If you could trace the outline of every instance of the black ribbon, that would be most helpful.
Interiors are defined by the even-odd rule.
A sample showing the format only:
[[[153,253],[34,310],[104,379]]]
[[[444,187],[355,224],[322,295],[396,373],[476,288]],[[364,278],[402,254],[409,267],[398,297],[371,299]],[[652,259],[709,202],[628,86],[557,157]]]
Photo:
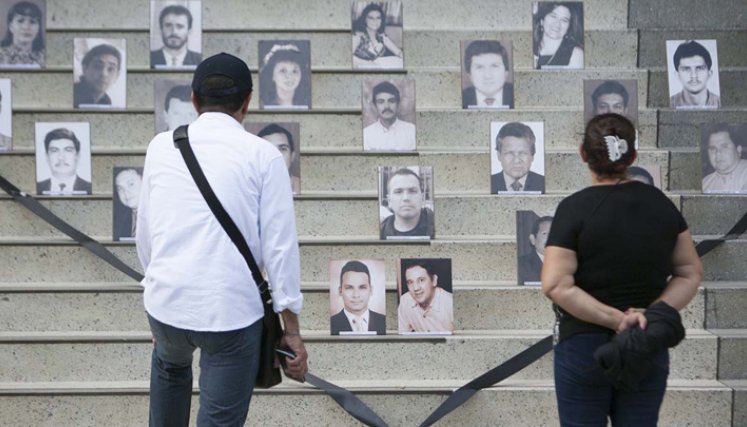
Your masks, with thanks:
[[[479,391],[492,386],[523,369],[543,356],[552,349],[552,336],[547,336],[500,365],[484,373],[453,392],[419,427],[427,427],[432,425],[467,401]],[[130,267],[123,262],[101,244],[73,227],[50,211],[29,195],[23,192],[0,175],[0,186],[13,198],[35,214],[117,269],[139,282],[143,279],[143,275]],[[390,427],[375,412],[348,390],[328,382],[310,373],[306,373],[306,382],[326,393],[347,412],[365,425],[373,427]],[[701,257],[726,241],[735,239],[747,230],[747,214],[746,212],[729,232],[720,238],[701,241],[696,247],[697,253]]]

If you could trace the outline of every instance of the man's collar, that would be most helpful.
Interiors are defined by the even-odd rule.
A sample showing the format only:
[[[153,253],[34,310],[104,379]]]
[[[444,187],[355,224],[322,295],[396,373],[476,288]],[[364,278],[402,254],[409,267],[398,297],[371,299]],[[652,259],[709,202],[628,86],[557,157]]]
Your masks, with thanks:
[[[227,113],[219,112],[202,112],[196,121],[214,122],[218,122],[222,125],[233,126],[239,129],[244,129],[241,123],[238,122],[234,117]]]

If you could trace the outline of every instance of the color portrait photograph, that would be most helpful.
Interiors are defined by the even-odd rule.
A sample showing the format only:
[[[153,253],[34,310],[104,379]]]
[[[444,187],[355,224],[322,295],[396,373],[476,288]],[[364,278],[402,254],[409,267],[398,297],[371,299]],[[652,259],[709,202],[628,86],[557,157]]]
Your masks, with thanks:
[[[364,259],[356,260],[347,259],[329,261],[330,287],[330,331],[332,335],[386,335],[385,261],[381,259]]]
[[[437,335],[452,335],[455,329],[454,322],[454,313],[451,259],[403,259],[398,260],[398,275],[397,279],[398,293],[398,330],[400,334]]]

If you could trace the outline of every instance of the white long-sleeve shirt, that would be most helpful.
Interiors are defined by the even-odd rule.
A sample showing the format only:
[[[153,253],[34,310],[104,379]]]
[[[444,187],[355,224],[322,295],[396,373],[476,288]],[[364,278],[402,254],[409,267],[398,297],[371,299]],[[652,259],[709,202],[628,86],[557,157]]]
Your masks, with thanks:
[[[245,260],[213,214],[198,189],[169,131],[155,135],[147,151],[137,218],[137,253],[145,271],[144,288],[144,302],[147,312],[159,321],[179,328],[200,331],[225,331],[243,328],[260,319],[264,314],[258,290]],[[204,113],[188,127],[190,144],[213,190],[246,239],[257,264],[266,271],[272,291],[274,310],[278,312],[286,309],[299,314],[303,299],[300,289],[300,264],[290,180],[282,155],[271,143],[246,132],[234,118],[224,113]]]

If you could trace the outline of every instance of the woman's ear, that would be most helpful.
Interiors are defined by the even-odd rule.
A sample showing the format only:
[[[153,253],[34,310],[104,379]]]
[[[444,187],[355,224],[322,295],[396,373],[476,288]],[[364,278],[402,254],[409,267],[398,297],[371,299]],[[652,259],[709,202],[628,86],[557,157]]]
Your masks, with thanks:
[[[588,163],[588,155],[585,150],[583,146],[583,144],[582,143],[579,147],[579,152],[583,162],[586,163]]]

